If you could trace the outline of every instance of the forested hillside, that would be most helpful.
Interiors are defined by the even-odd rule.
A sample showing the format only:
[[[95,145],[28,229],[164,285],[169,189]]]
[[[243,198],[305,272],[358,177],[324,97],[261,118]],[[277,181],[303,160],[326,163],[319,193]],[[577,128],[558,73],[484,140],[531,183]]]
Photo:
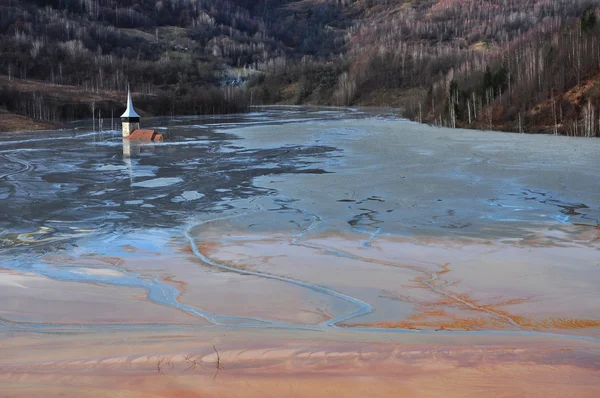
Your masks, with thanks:
[[[0,83],[0,107],[41,120],[55,121],[88,116],[93,112],[109,112],[130,83],[142,110],[154,114],[214,113],[238,111],[250,104],[273,103],[351,105],[381,105],[399,107],[411,119],[454,127],[469,127],[590,136],[600,135],[600,18],[599,0],[158,0],[0,0]],[[59,86],[71,86],[80,93],[72,98],[59,95]],[[22,79],[38,81],[41,90],[23,90]],[[90,102],[90,92],[100,97]]]

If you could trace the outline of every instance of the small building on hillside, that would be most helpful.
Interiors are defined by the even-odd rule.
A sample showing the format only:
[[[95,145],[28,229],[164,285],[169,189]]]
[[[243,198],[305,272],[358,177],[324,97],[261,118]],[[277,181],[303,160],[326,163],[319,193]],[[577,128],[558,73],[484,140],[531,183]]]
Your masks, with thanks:
[[[144,130],[140,129],[140,117],[134,108],[130,90],[128,90],[128,94],[127,107],[125,111],[121,116],[122,126],[122,138],[134,141],[155,142],[160,142],[164,141],[164,135],[156,132],[155,130]]]

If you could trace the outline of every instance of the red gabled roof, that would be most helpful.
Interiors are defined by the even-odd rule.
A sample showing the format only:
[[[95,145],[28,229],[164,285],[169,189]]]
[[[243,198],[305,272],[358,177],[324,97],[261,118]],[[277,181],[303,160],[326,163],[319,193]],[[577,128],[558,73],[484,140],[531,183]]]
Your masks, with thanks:
[[[153,141],[158,142],[163,142],[163,135],[158,133],[154,130],[145,130],[137,129],[132,132],[128,138],[131,140],[133,140],[149,142]]]

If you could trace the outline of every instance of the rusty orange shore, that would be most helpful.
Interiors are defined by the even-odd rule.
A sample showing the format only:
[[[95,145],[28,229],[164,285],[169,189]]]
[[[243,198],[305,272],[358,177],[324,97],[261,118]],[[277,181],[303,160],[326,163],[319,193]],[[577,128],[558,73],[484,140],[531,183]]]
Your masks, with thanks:
[[[432,337],[370,335],[361,337],[336,332],[327,337],[309,334],[247,331],[181,331],[175,332],[118,332],[106,334],[87,333],[67,335],[16,334],[4,339],[0,361],[0,397],[84,397],[259,397],[270,396],[309,397],[313,396],[376,397],[402,396],[437,397],[493,396],[512,397],[596,397],[600,392],[598,381],[600,370],[598,345],[582,341],[566,341],[550,338],[535,339],[495,336],[457,336],[441,335]],[[371,339],[383,339],[381,343],[372,343]]]
[[[527,297],[510,293],[501,299],[493,294],[488,297],[476,288],[480,278],[470,272],[468,279],[461,268],[470,266],[462,254],[466,250],[478,261],[476,253],[483,253],[493,263],[489,248],[494,247],[506,260],[519,258],[508,248],[473,240],[449,241],[444,239],[420,241],[410,238],[380,238],[367,253],[353,244],[355,236],[334,234],[316,235],[301,243],[284,234],[254,235],[229,229],[225,237],[217,233],[221,228],[205,228],[199,250],[211,260],[247,271],[291,272],[300,268],[308,255],[320,268],[320,279],[336,276],[329,284],[351,287],[357,276],[339,274],[338,265],[320,247],[355,256],[355,261],[368,263],[370,271],[407,269],[402,288],[385,287],[377,277],[379,296],[369,322],[351,319],[330,330],[259,329],[213,326],[182,311],[168,311],[145,300],[141,292],[121,290],[122,297],[105,286],[88,285],[83,291],[74,285],[6,271],[0,272],[0,282],[5,285],[1,297],[18,290],[23,300],[30,287],[46,292],[47,307],[34,295],[22,302],[33,310],[26,315],[2,312],[11,327],[0,336],[0,397],[151,397],[312,397],[319,396],[332,397],[464,397],[477,396],[522,397],[596,397],[600,392],[600,340],[585,336],[598,336],[599,324],[597,313],[580,308],[579,318],[543,303],[554,298],[550,292]],[[214,312],[274,319],[314,326],[333,317],[339,307],[305,293],[258,278],[236,279],[235,273],[216,273],[210,284],[202,283],[205,273],[217,271],[197,260],[188,245],[172,240],[171,254],[147,252],[130,244],[123,251],[137,255],[133,258],[86,256],[78,258],[45,257],[47,262],[91,267],[94,273],[145,272],[167,262],[170,266],[160,270],[162,280],[180,290],[179,302],[195,305],[211,304],[204,308]],[[87,302],[75,307],[71,300],[57,311],[52,292],[68,286],[74,299],[85,294]],[[527,245],[531,264],[539,257],[547,259],[549,246]],[[423,245],[428,245],[430,263],[415,260]],[[27,326],[30,322],[46,322],[39,331]],[[133,322],[143,327],[138,331],[119,324]],[[436,255],[443,256],[447,263],[435,264]],[[102,311],[110,312],[113,319],[102,319]],[[431,289],[423,284],[425,274],[431,281]],[[239,304],[244,298],[253,297],[247,306]],[[363,276],[359,278],[363,288],[370,286]],[[497,281],[497,289],[507,288]],[[361,290],[352,290],[361,298]]]

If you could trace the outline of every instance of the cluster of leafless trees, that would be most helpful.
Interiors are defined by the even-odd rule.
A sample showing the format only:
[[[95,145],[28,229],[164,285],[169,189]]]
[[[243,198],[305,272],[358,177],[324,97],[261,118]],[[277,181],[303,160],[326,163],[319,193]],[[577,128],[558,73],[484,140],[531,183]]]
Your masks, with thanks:
[[[600,105],[600,93],[594,88],[600,69],[600,38],[597,24],[598,10],[586,9],[579,16],[548,18],[520,37],[485,51],[469,51],[440,78],[433,81],[427,94],[417,98],[407,105],[411,114],[416,118],[417,112],[424,112],[428,121],[454,127],[458,125],[514,131],[528,131],[585,136],[595,136],[600,130],[600,119],[596,116]]]
[[[264,22],[242,7],[237,7],[230,1],[215,2],[204,0],[193,1],[173,0],[150,1],[112,0],[1,0],[0,5],[0,72],[11,79],[32,79],[62,85],[73,85],[97,93],[105,91],[123,91],[129,85],[155,99],[150,108],[162,113],[222,112],[241,111],[247,104],[247,93],[233,88],[220,89],[222,64],[245,67],[265,62],[282,52],[276,41],[266,35]],[[29,93],[23,93],[17,98],[6,97],[5,107],[36,118],[48,120],[66,112],[57,111],[52,104],[53,97],[38,92],[35,98]],[[65,113],[81,117],[82,110],[78,107]],[[40,106],[26,105],[40,102],[46,105],[47,112],[39,111]]]
[[[326,60],[317,57],[301,60],[285,59],[278,70],[271,71],[270,83],[295,84],[295,91],[270,86],[268,99],[339,104],[368,104],[393,105],[404,108],[407,115],[413,119],[452,127],[469,127],[593,136],[600,134],[600,88],[596,89],[595,78],[600,71],[600,33],[596,21],[600,16],[597,2],[593,0],[427,0],[411,3],[387,0],[354,1],[345,5],[349,9],[361,6],[367,11],[344,29],[344,51]],[[324,84],[312,78],[311,70],[322,70],[322,62],[333,63],[337,76],[333,90],[323,90]]]
[[[103,90],[123,91],[129,83],[148,98],[147,106],[157,113],[227,112],[241,110],[247,103],[289,103],[390,105],[400,107],[414,120],[455,127],[470,127],[592,136],[600,135],[600,90],[593,79],[600,74],[600,14],[597,0],[320,0],[296,3],[285,0],[0,0],[0,74],[78,86],[97,93]],[[48,102],[48,95],[36,96],[12,105],[37,118],[49,117],[38,102]]]

